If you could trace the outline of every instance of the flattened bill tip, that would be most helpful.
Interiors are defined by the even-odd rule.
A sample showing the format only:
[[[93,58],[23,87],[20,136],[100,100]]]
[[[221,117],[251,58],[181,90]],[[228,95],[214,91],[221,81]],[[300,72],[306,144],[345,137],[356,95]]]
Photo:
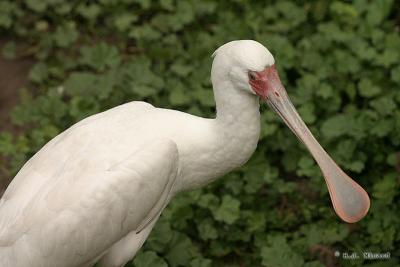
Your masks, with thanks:
[[[370,207],[370,200],[368,195],[366,191],[359,185],[346,175],[345,181],[341,181],[340,183],[331,182],[329,178],[325,177],[328,187],[332,203],[335,211],[338,216],[344,221],[348,223],[354,223],[359,221],[366,216]]]

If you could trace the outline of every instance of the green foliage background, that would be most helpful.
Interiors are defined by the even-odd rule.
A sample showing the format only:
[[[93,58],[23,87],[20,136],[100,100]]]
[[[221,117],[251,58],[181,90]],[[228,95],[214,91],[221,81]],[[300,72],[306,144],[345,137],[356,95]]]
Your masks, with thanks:
[[[21,101],[12,113],[12,121],[25,130],[16,136],[7,132],[0,133],[1,167],[13,176],[27,159],[50,139],[74,123],[90,115],[131,100],[145,100],[157,106],[177,109],[202,116],[213,116],[214,104],[209,76],[212,52],[220,45],[233,39],[254,39],[266,45],[274,55],[283,81],[293,102],[317,138],[343,169],[368,190],[372,200],[370,212],[365,219],[354,225],[343,223],[334,214],[323,179],[317,166],[303,146],[272,111],[262,108],[262,138],[255,154],[245,166],[203,189],[182,195],[173,201],[166,210],[132,266],[143,267],[188,266],[195,267],[228,266],[316,267],[323,266],[399,266],[400,248],[400,177],[400,35],[400,3],[394,0],[318,1],[252,1],[240,0],[220,1],[122,0],[71,1],[61,0],[1,0],[0,5],[0,33],[9,41],[1,52],[6,59],[22,55],[34,58],[35,62],[29,73],[30,90],[22,90]],[[333,257],[336,250],[343,252],[391,252],[391,259],[382,261],[350,260]]]

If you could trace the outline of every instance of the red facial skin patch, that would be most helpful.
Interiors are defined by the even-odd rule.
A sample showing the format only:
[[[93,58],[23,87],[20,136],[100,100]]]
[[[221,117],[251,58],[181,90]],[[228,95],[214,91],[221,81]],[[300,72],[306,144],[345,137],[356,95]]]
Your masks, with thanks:
[[[281,84],[280,79],[277,71],[275,65],[271,65],[273,66],[267,67],[262,71],[258,72],[251,72],[251,77],[249,77],[249,83],[256,94],[260,96],[262,99],[266,100],[268,97],[268,92],[273,89],[273,85],[276,84]],[[275,90],[274,94],[278,97],[279,97],[279,93]]]

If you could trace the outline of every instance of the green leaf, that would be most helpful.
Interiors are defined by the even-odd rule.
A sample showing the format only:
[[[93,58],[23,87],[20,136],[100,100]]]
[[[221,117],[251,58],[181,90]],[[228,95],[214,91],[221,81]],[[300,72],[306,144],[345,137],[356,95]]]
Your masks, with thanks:
[[[119,15],[115,18],[114,23],[115,27],[120,31],[124,31],[131,27],[132,23],[136,21],[139,18],[133,13],[125,13],[123,14],[117,14]]]
[[[261,212],[251,211],[252,212],[248,213],[246,221],[247,221],[247,230],[251,232],[255,232],[262,231],[265,229],[267,219],[265,213]]]
[[[96,89],[97,76],[91,73],[87,72],[73,72],[66,81],[65,83],[65,87],[68,93],[72,95],[94,95],[97,88]]]
[[[276,236],[268,238],[270,244],[261,248],[261,253],[260,255],[262,259],[262,266],[287,267],[299,267],[303,265],[304,259],[296,252],[293,249],[287,242],[286,238],[282,236]]]
[[[305,155],[301,157],[298,163],[298,165],[299,169],[295,172],[300,176],[303,176],[314,177],[318,176],[319,172],[319,168],[316,165],[315,161],[308,155]]]
[[[320,96],[324,99],[327,99],[333,95],[333,89],[330,85],[326,83],[322,83],[320,86],[319,90],[317,90],[316,95]]]
[[[377,111],[382,115],[389,115],[393,113],[397,106],[393,99],[392,98],[388,96],[384,96],[370,102],[370,105]]]
[[[143,41],[151,41],[158,40],[161,36],[161,34],[157,28],[152,27],[148,25],[144,25],[140,26],[133,26],[131,32],[130,30],[128,36],[131,38],[138,39],[136,40]]]
[[[182,77],[186,77],[192,70],[192,67],[190,65],[186,65],[180,62],[177,62],[171,66],[171,70],[176,74]]]
[[[384,200],[386,203],[390,203],[396,195],[400,186],[400,184],[395,173],[391,173],[386,175],[381,179],[376,182],[373,187],[373,196],[378,199]]]
[[[134,2],[139,3],[142,8],[145,9],[149,8],[151,5],[151,0],[134,0]]]
[[[376,96],[380,94],[381,90],[378,86],[374,85],[370,79],[366,78],[363,78],[358,84],[358,90],[360,95],[364,97],[369,98]]]
[[[0,4],[0,28],[3,27],[3,28],[8,29],[13,25],[13,13],[14,13],[16,9],[16,5],[14,2],[10,1],[11,2],[5,1],[1,1]]]
[[[381,1],[375,1],[368,5],[367,21],[371,26],[376,25],[382,22],[382,21],[389,13],[391,9],[392,3],[393,5],[393,0],[383,0]]]
[[[112,69],[101,76],[99,77],[98,75],[96,82],[96,88],[98,92],[98,95],[97,95],[100,100],[107,99],[111,94],[117,84],[119,76],[118,70]]]
[[[215,103],[212,91],[201,87],[199,87],[194,91],[195,97],[195,98],[199,100],[201,104],[207,107],[214,107],[215,105]]]
[[[390,66],[395,64],[398,63],[400,56],[398,49],[399,46],[398,46],[394,49],[385,49],[385,50],[377,59],[376,63],[385,67],[390,67]]]
[[[226,223],[229,224],[233,224],[240,216],[240,201],[228,195],[224,195],[222,198],[222,202],[218,209],[214,211],[213,212],[214,217],[217,221],[221,221]]]
[[[313,104],[304,104],[306,105],[302,105],[298,110],[299,113],[303,119],[305,123],[310,124],[312,124],[316,119],[316,115],[315,117],[314,111],[315,109]]]
[[[217,208],[219,200],[218,201],[218,197],[212,194],[205,194],[201,196],[200,199],[197,204],[201,207],[204,208],[208,208],[212,209]]]
[[[137,267],[168,267],[167,263],[154,252],[152,251],[146,251],[148,252],[144,252],[137,255],[134,260],[134,266]]]
[[[113,68],[117,67],[121,63],[121,58],[117,48],[115,46],[111,46],[103,42],[102,42],[92,47],[87,46],[83,46],[80,51],[81,51],[81,56],[80,63],[88,66],[96,70],[103,71],[108,67]]]
[[[188,266],[190,261],[193,257],[194,252],[195,250],[191,241],[186,235],[180,233],[174,232],[174,234],[171,241],[169,245],[169,249],[165,257],[166,257],[169,263],[172,267],[179,266]]]
[[[210,259],[200,258],[195,258],[197,259],[193,259],[190,263],[190,267],[211,267],[212,265],[212,261]]]
[[[66,93],[70,95],[77,96],[89,96],[100,100],[105,99],[110,95],[117,83],[118,75],[117,71],[112,70],[100,76],[98,76],[92,73],[88,72],[72,72],[68,79],[67,79],[65,83]]]
[[[264,172],[263,168],[260,168],[260,165],[256,164],[252,165],[254,166],[247,166],[250,168],[245,168],[244,172],[245,172],[244,178],[245,182],[244,191],[250,194],[255,193],[260,190],[264,183]]]
[[[58,27],[53,35],[56,44],[60,47],[66,47],[72,45],[77,39],[79,35],[78,30],[77,32],[76,26],[74,22],[69,22]]]
[[[59,3],[61,4],[57,5],[55,11],[57,14],[64,15],[71,13],[71,11],[73,7],[71,3],[65,2],[63,3]],[[61,1],[63,0],[59,0]]]
[[[78,121],[95,114],[99,112],[99,104],[95,101],[77,96],[73,98],[72,99],[69,108],[69,112],[71,116],[73,116],[76,121]]]
[[[216,239],[218,238],[218,234],[217,230],[214,226],[212,220],[208,219],[205,219],[197,224],[197,227],[200,238],[204,240],[209,240]]]
[[[400,65],[396,67],[391,70],[391,79],[398,84],[400,84]]]
[[[87,19],[93,21],[98,17],[101,12],[99,5],[95,4],[86,4],[80,3],[77,8],[77,12],[82,16]]]
[[[28,7],[34,11],[38,12],[39,13],[45,11],[47,7],[47,2],[42,0],[27,0],[26,3]]]
[[[173,234],[170,222],[162,217],[161,218],[160,220],[159,220],[149,236],[146,242],[147,247],[148,247],[153,250],[158,252],[162,252],[167,248],[167,244],[171,241]]]
[[[174,1],[172,0],[159,0],[161,7],[169,11],[171,11],[175,8]]]
[[[388,135],[393,129],[393,121],[389,119],[382,119],[378,121],[377,121],[371,129],[371,134],[373,134],[381,138]]]
[[[29,73],[29,79],[34,82],[37,83],[43,82],[48,76],[48,69],[45,63],[41,62],[38,62],[32,67]]]
[[[170,103],[174,105],[182,105],[190,102],[190,97],[187,93],[183,88],[177,88],[174,90],[170,92],[169,99]]]
[[[346,114],[340,114],[330,118],[323,123],[321,128],[322,134],[329,138],[332,138],[341,136],[349,132],[352,128],[354,124],[354,118],[352,115]]]
[[[136,93],[138,96],[143,97],[148,97],[152,95],[156,95],[158,89],[151,86],[139,84],[137,85],[133,83],[130,87],[131,87],[132,92]]]
[[[358,17],[358,13],[354,6],[350,4],[344,3],[338,1],[334,1],[331,5],[330,7],[331,11],[338,21],[349,24],[351,24],[355,23]]]
[[[396,166],[397,162],[397,159],[398,155],[396,153],[392,153],[387,156],[387,160],[386,161],[388,165],[392,166]]]

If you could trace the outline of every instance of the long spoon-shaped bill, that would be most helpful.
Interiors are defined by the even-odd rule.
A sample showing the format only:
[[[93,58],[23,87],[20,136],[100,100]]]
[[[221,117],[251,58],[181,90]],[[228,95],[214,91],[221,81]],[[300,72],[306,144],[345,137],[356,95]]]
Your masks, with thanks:
[[[277,72],[274,65],[258,73],[263,81],[251,86],[256,89],[258,85],[259,92],[256,91],[268,104],[283,119],[286,124],[293,132],[306,146],[319,166],[325,179],[335,211],[341,219],[349,223],[353,223],[362,219],[368,211],[370,206],[370,200],[368,195],[365,190],[341,170],[341,169],[325,151],[314,137],[301,118],[293,105],[289,99],[286,91],[281,83]]]

